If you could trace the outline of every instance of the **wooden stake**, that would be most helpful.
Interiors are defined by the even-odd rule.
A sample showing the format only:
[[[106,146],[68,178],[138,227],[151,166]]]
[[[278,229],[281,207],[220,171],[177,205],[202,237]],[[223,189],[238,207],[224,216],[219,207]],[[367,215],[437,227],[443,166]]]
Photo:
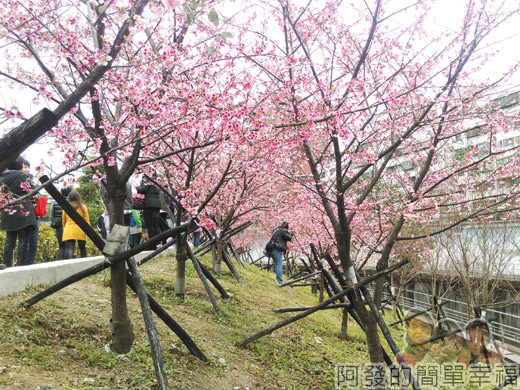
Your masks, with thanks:
[[[204,362],[208,362],[207,357],[200,350],[195,343],[188,334],[149,294],[148,293],[148,298],[151,308],[158,317],[177,335],[192,354]],[[134,284],[130,273],[127,270],[126,276],[128,286],[136,293],[136,288]]]
[[[0,174],[28,147],[32,144],[46,132],[58,124],[58,119],[53,112],[45,108],[44,108],[29,119],[0,138],[0,156],[2,156],[0,162]]]
[[[293,307],[278,309],[272,309],[273,312],[278,313],[295,312],[304,311],[309,309],[313,307],[311,306],[306,306],[304,307]],[[319,310],[325,310],[341,308],[350,307],[352,306],[348,303],[342,303],[338,304],[332,304],[325,307]]]
[[[280,328],[307,316],[327,306],[337,300],[367,284],[383,276],[396,270],[409,263],[409,259],[405,259],[400,262],[388,268],[362,280],[355,285],[346,289],[323,302],[301,313],[286,319],[245,339],[238,343],[239,346],[244,346]]]
[[[193,253],[190,247],[186,244],[188,255],[192,260],[195,269],[204,286],[209,297],[215,309],[221,318],[225,320],[225,315],[221,310],[213,293],[209,285],[205,276],[202,271],[198,261],[193,261]]]
[[[158,388],[161,390],[168,390],[169,387],[160,344],[156,328],[146,290],[134,258],[130,257],[127,261],[136,289],[141,306],[143,317],[145,323],[148,336],[158,384]]]
[[[224,249],[223,247],[222,254],[222,258],[223,260],[234,275],[237,280],[239,284],[243,286],[243,282],[242,281],[239,274],[236,269],[231,262],[227,253]]]
[[[292,279],[291,281],[278,285],[279,288],[287,286],[306,279],[316,275],[321,272],[319,271],[317,271],[311,274],[307,274],[303,276],[296,279]]]
[[[189,258],[193,261],[191,262],[197,263],[205,277],[207,278],[220,293],[222,298],[226,299],[230,298],[230,296],[226,291],[220,284],[213,276],[209,270],[196,258],[191,250],[188,253]]]

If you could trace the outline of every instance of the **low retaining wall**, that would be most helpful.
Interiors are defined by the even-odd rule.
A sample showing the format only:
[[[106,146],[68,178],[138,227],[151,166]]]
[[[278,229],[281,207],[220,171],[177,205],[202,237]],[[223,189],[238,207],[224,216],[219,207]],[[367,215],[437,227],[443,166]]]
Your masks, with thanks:
[[[96,257],[62,260],[49,262],[26,266],[12,267],[0,271],[0,297],[5,296],[19,292],[29,288],[41,285],[52,285],[74,274],[96,265],[100,263],[104,260],[105,256],[96,256]],[[152,251],[145,251],[133,257],[138,261],[148,255]],[[169,249],[159,255],[169,255],[175,251]]]

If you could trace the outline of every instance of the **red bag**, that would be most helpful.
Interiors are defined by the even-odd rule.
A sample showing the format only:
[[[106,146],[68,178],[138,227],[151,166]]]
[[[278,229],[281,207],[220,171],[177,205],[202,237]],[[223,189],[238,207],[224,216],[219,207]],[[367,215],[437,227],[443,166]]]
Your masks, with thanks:
[[[42,217],[46,215],[47,211],[46,207],[47,205],[48,199],[45,197],[39,197],[37,200],[36,206],[34,208],[36,217]]]

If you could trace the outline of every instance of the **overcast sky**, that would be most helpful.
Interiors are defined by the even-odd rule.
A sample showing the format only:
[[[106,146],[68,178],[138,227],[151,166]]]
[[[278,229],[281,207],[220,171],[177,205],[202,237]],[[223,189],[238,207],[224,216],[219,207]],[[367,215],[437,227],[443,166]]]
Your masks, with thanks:
[[[496,36],[496,40],[501,42],[504,49],[501,55],[493,57],[493,63],[485,69],[482,69],[479,77],[484,77],[495,74],[495,75],[505,70],[507,65],[520,62],[520,38],[518,26],[520,25],[520,17],[517,15],[515,19],[511,20]],[[440,32],[456,28],[460,23],[464,10],[465,0],[437,0],[429,22],[428,29],[434,34],[436,29]],[[49,165],[53,166],[57,171],[63,171],[62,166],[63,156],[56,152],[51,155],[47,154],[50,148],[48,139],[44,138],[41,141],[28,148],[24,153],[25,157],[30,160],[33,167],[39,165],[42,161]],[[6,107],[10,107],[16,100],[20,101],[20,92],[16,93],[3,87],[0,91],[0,105]],[[22,92],[24,93],[22,101],[27,103],[23,113],[26,117],[30,117],[40,110],[41,106],[36,106],[31,104],[32,97],[27,96],[27,92]],[[507,88],[516,89],[520,89],[520,71],[513,83],[507,86]],[[13,126],[12,123],[6,122],[0,127],[5,130]],[[518,0],[508,0],[504,3],[513,6],[518,4]],[[396,3],[401,7],[404,2],[399,1]]]

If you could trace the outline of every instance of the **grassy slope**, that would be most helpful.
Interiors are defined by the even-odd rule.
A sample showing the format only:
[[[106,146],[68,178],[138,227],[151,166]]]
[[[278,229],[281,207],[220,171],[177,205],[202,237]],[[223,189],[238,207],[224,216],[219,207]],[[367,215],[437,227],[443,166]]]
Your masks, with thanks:
[[[218,318],[191,264],[187,265],[187,294],[184,300],[174,297],[175,263],[172,258],[160,258],[143,265],[141,271],[149,292],[191,336],[210,360],[210,364],[204,364],[190,355],[180,340],[160,320],[156,320],[171,388],[194,389],[304,389],[333,388],[334,364],[340,362],[362,362],[368,359],[363,334],[353,322],[349,322],[349,341],[343,341],[338,338],[342,313],[338,310],[318,312],[266,336],[244,348],[237,347],[236,342],[291,315],[271,313],[271,309],[316,304],[318,298],[312,295],[309,288],[276,288],[273,275],[254,266],[237,267],[245,286],[240,286],[230,273],[223,273],[218,280],[233,297],[226,301],[219,298],[219,304],[226,316],[226,321]],[[154,389],[155,375],[137,298],[129,291],[128,298],[130,315],[134,325],[135,341],[133,349],[129,354],[117,356],[106,352],[105,347],[110,337],[110,302],[109,273],[105,272],[89,278],[59,292],[28,310],[20,309],[17,304],[35,293],[37,289],[0,300],[0,389],[36,388],[40,385],[48,385],[52,389]],[[202,260],[209,265],[209,258]]]

